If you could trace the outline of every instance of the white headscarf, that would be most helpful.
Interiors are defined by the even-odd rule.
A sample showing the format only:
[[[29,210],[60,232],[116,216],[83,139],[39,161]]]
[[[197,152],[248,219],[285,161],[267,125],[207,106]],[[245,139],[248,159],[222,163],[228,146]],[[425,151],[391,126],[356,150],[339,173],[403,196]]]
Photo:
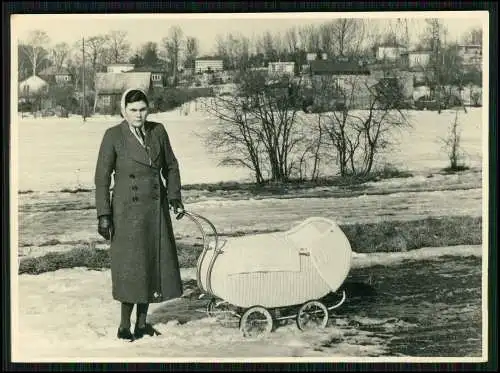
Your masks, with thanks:
[[[136,90],[142,92],[147,97],[146,93],[141,89],[137,88],[128,88],[123,94],[121,98],[121,103],[120,107],[123,118],[127,118],[125,116],[125,106],[126,108],[125,99],[127,94],[131,91]]]

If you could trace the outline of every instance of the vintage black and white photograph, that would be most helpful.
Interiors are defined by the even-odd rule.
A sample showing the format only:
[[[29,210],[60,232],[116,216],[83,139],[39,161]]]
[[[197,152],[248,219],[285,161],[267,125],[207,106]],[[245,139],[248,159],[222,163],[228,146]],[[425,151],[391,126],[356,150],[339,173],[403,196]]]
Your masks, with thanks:
[[[11,17],[12,74],[11,177],[12,361],[17,362],[165,362],[190,361],[391,362],[481,362],[487,360],[488,312],[488,11],[358,13],[18,14]]]

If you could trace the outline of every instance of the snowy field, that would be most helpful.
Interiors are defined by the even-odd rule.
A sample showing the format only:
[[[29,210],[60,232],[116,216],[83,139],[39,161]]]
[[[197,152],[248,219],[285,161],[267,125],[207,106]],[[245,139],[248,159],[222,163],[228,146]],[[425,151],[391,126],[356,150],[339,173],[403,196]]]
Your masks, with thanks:
[[[93,177],[99,146],[104,132],[107,128],[120,122],[121,117],[89,117],[85,123],[80,117],[62,118],[21,119],[12,127],[18,134],[18,157],[17,165],[19,190],[46,191],[80,187],[93,188]],[[150,119],[164,124],[170,136],[172,145],[180,163],[182,180],[184,184],[250,180],[249,171],[242,168],[217,166],[220,158],[206,151],[200,135],[204,134],[211,122],[199,107],[197,112],[192,102],[188,116],[176,111],[151,115]],[[395,134],[395,140],[399,143],[396,148],[384,157],[384,161],[404,170],[415,172],[425,172],[438,170],[448,166],[447,154],[442,150],[441,138],[445,138],[455,115],[455,111],[444,111],[440,115],[435,112],[415,112],[410,113],[409,118],[413,126],[409,131]],[[482,108],[469,108],[468,113],[460,112],[459,117],[462,133],[461,143],[467,155],[466,163],[473,167],[481,167],[482,157]]]
[[[342,360],[399,357],[405,361],[411,356],[481,356],[481,306],[480,283],[482,246],[461,246],[448,248],[428,248],[400,253],[355,254],[353,269],[373,273],[380,271],[393,274],[392,280],[380,275],[378,287],[397,286],[379,297],[391,295],[401,281],[417,287],[421,284],[403,279],[430,276],[428,288],[414,298],[414,289],[400,296],[401,302],[382,315],[383,305],[354,307],[349,317],[336,319],[324,330],[312,333],[299,332],[294,324],[283,327],[261,340],[244,339],[236,328],[223,327],[199,311],[204,305],[190,297],[151,306],[149,315],[163,335],[129,344],[115,339],[120,307],[110,296],[110,271],[93,271],[77,268],[36,275],[18,275],[17,311],[13,315],[15,358],[25,361],[82,361],[171,360],[184,357],[189,361],[200,359],[288,358],[299,357]],[[223,234],[246,234],[268,230],[285,230],[306,217],[318,215],[335,219],[339,224],[383,221],[420,219],[430,216],[483,216],[482,176],[483,146],[482,108],[470,108],[467,114],[460,112],[462,143],[471,171],[455,175],[428,175],[449,165],[439,138],[445,137],[455,115],[455,111],[411,113],[413,129],[396,137],[400,145],[386,157],[385,161],[413,173],[414,177],[365,184],[362,193],[338,197],[345,192],[334,187],[310,189],[288,199],[275,196],[254,198],[244,193],[189,191],[185,193],[186,207],[211,219]],[[83,122],[80,117],[67,118],[20,119],[12,128],[19,133],[17,158],[18,190],[33,192],[19,195],[19,246],[19,254],[28,256],[69,249],[78,241],[98,240],[93,193],[48,193],[76,187],[93,189],[93,174],[100,141],[105,130],[119,122],[120,117],[95,117]],[[206,152],[200,137],[211,121],[192,105],[188,116],[176,111],[149,116],[166,126],[181,167],[183,184],[249,180],[248,170],[217,166],[218,158]],[[200,237],[191,224],[180,221],[174,228],[179,238]],[[432,259],[437,267],[434,272],[425,265],[417,269],[403,263],[417,263]],[[416,309],[425,309],[429,319],[405,318]],[[410,349],[401,348],[402,342],[393,342],[398,333],[406,333]],[[194,271],[190,268],[182,271],[185,284],[193,283]],[[445,328],[465,339],[459,343],[448,343],[455,337],[439,329]],[[455,258],[465,259],[478,258],[462,268]],[[437,333],[440,342],[432,345],[428,333]],[[442,299],[447,294],[460,296],[448,304]],[[372,332],[370,328],[381,328],[382,332]]]

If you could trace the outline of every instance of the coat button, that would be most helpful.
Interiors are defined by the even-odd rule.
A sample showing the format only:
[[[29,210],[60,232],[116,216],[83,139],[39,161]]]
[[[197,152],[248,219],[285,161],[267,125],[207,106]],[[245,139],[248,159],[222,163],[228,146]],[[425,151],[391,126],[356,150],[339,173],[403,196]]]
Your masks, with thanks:
[[[130,174],[129,177],[133,179],[135,178],[135,175],[134,174]]]
[[[140,199],[136,196],[134,196],[132,199],[132,201],[136,202]]]

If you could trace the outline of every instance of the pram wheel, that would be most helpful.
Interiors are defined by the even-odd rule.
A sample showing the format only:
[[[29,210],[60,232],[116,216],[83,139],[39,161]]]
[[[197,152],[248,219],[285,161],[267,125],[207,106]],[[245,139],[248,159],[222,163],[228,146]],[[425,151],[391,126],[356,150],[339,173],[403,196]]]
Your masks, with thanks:
[[[266,334],[272,331],[273,327],[273,319],[271,314],[266,308],[259,306],[254,306],[245,311],[240,320],[240,330],[244,336],[257,336]]]
[[[301,306],[298,312],[296,320],[297,326],[302,331],[311,329],[320,328],[325,328],[327,324],[329,317],[328,310],[326,306],[321,302],[314,300],[306,303]]]

